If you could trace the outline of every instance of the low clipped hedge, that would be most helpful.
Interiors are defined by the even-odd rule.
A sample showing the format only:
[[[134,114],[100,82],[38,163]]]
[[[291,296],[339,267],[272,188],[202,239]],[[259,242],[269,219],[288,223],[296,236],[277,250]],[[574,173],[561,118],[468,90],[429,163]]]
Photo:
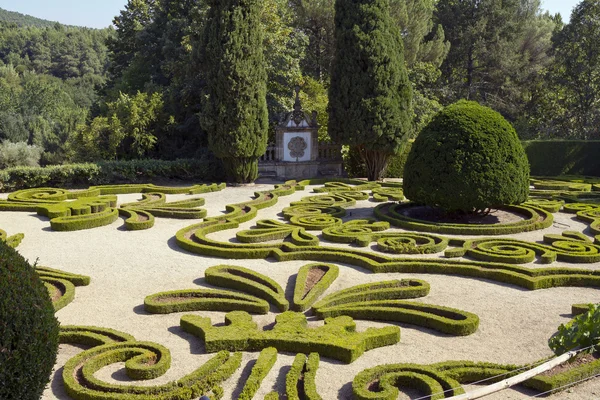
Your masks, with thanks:
[[[54,315],[54,310],[46,288],[31,265],[18,253],[1,240],[0,242],[0,398],[8,400],[37,399],[41,397],[55,363],[58,349],[59,324]]]
[[[403,214],[402,210],[416,206],[412,203],[406,203],[398,204],[387,203],[378,205],[373,212],[377,218],[388,222],[394,226],[409,230],[438,233],[465,235],[504,235],[525,232],[547,228],[551,226],[554,220],[552,214],[542,209],[531,206],[524,205],[514,206],[506,206],[501,209],[518,213],[526,217],[526,219],[511,223],[499,224],[468,224],[446,223],[436,223],[409,217]]]
[[[321,396],[317,392],[315,380],[320,358],[318,353],[310,353],[308,357],[304,354],[297,354],[286,377],[286,395],[288,400],[322,400]]]
[[[523,141],[522,143],[529,161],[532,175],[545,176],[576,175],[600,176],[600,163],[597,162],[600,158],[600,141],[582,140],[535,140],[533,141]]]
[[[243,291],[265,300],[277,306],[280,311],[287,311],[290,303],[286,300],[284,291],[279,284],[270,278],[253,270],[241,267],[229,265],[221,265],[208,268],[205,272],[205,281],[211,285]]]
[[[427,328],[451,335],[460,336],[467,336],[477,331],[479,324],[479,317],[475,314],[443,306],[398,300],[377,300],[375,301],[365,301],[330,307],[322,307],[315,311],[316,315],[320,318],[327,318],[341,316],[349,316],[355,319],[366,320],[402,322]]]
[[[62,373],[66,392],[71,397],[77,400],[158,400],[189,399],[196,398],[211,391],[219,394],[221,382],[229,378],[240,367],[242,356],[240,352],[232,355],[228,352],[221,352],[194,371],[179,380],[156,386],[135,386],[109,383],[103,382],[93,375],[104,366],[124,361],[127,374],[134,379],[151,379],[164,374],[170,363],[170,354],[168,349],[154,343],[146,342],[134,342],[128,341],[111,343],[94,347],[79,354],[68,361],[65,365]]]
[[[415,364],[386,364],[364,370],[356,375],[352,383],[352,388],[355,400],[394,400],[398,398],[399,394],[398,386],[405,388],[412,388],[427,396],[436,393],[435,399],[442,399],[446,397],[458,396],[464,392],[459,382],[434,368],[427,366]]]
[[[272,368],[277,359],[277,349],[270,347],[262,350],[252,369],[251,373],[246,382],[241,392],[237,398],[239,400],[251,400],[259,389],[262,382]]]
[[[44,167],[18,167],[8,168],[0,171],[0,191],[9,192],[22,189],[49,186],[71,187],[120,183],[148,182],[154,179],[174,179],[192,181],[220,181],[224,176],[221,169],[213,158],[206,157],[201,159],[185,159],[173,161],[153,160],[107,161],[95,163],[60,165]]]
[[[293,309],[296,311],[304,311],[310,308],[320,295],[324,293],[327,289],[335,280],[338,276],[340,268],[333,264],[313,263],[301,267],[296,277],[293,300]],[[310,275],[315,270],[321,271],[322,275],[317,282],[314,282],[313,286],[309,288],[307,286]]]
[[[329,357],[347,363],[353,362],[365,352],[374,348],[381,347],[397,343],[400,339],[400,329],[395,326],[380,328],[370,328],[363,332],[355,332],[356,327],[354,321],[349,317],[344,316],[325,320],[325,325],[315,328],[308,328],[305,314],[288,311],[276,317],[276,324],[272,330],[260,330],[248,313],[241,311],[234,311],[225,315],[225,326],[213,326],[210,319],[194,315],[185,315],[181,317],[180,324],[183,330],[204,340],[207,353],[223,350],[236,351],[258,351],[268,347],[274,347],[281,351],[304,353],[316,352],[323,356]]]
[[[506,238],[489,238],[465,240],[461,247],[450,249],[445,252],[446,257],[460,257],[466,254],[478,260],[514,264],[521,264],[533,262],[538,255],[542,264],[549,264],[558,260],[573,263],[594,263],[600,261],[600,245],[594,244],[584,235],[578,232],[565,231],[560,235],[548,234],[544,236],[544,244]]]
[[[191,289],[157,293],[146,297],[144,301],[145,310],[150,313],[159,314],[164,314],[187,311],[228,311],[241,310],[254,313],[263,314],[267,314],[269,310],[270,306],[268,302],[262,299],[249,295],[224,290],[204,289]]]
[[[136,341],[134,337],[126,333],[119,331],[107,328],[91,326],[84,326],[62,325],[60,328],[59,341],[60,343],[69,344],[75,344],[94,347],[116,342],[125,342]]]

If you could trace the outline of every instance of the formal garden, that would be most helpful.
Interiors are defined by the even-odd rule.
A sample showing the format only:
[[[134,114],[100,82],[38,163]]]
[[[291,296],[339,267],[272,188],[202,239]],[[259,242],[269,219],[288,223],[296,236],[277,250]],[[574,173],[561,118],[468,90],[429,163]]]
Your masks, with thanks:
[[[2,340],[10,344],[11,364],[2,370],[6,391],[23,399],[38,396],[52,374],[42,399],[192,399],[207,394],[209,398],[334,399],[449,398],[515,376],[575,348],[585,349],[572,360],[525,380],[516,390],[500,392],[490,398],[527,398],[540,395],[566,399],[564,390],[599,374],[597,288],[600,284],[600,178],[530,178],[527,157],[511,126],[496,112],[472,102],[460,102],[441,111],[416,139],[406,162],[403,182],[347,179],[316,179],[227,187],[224,183],[173,187],[139,183],[92,186],[84,189],[30,188],[7,193],[0,202],[2,220],[3,308],[9,313]],[[587,398],[597,390],[597,379],[569,390],[573,398]]]
[[[588,399],[600,396],[600,163],[599,120],[596,76],[600,59],[584,58],[580,36],[593,43],[600,9],[596,0],[583,0],[574,10],[570,23],[541,12],[539,2],[502,5],[471,3],[459,10],[449,1],[341,0],[327,2],[266,0],[130,1],[114,22],[115,30],[92,32],[56,25],[42,29],[0,25],[0,323],[0,399],[120,400],[265,399],[472,399],[485,395],[490,399]],[[25,42],[67,44],[76,33],[85,39],[85,67],[53,66],[57,81],[44,77],[46,63]]]

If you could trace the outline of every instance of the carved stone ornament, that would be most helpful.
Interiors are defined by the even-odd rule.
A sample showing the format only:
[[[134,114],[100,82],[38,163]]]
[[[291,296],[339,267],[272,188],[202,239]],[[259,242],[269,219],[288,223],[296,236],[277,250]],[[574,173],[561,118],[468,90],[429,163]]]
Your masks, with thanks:
[[[307,144],[304,138],[300,136],[296,136],[291,139],[288,144],[288,148],[290,151],[290,156],[297,159],[303,157],[307,148]]]

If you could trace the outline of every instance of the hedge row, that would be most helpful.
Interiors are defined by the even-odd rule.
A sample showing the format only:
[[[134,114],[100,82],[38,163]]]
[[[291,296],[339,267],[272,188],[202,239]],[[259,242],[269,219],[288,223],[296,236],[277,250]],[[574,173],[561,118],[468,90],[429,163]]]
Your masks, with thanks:
[[[157,293],[146,297],[144,301],[145,310],[150,313],[157,314],[164,314],[188,311],[225,311],[242,310],[254,313],[263,314],[267,314],[270,308],[269,303],[262,299],[249,295],[224,290],[208,289],[191,289]]]
[[[553,218],[552,214],[544,210],[531,206],[524,205],[516,206],[507,206],[502,209],[523,215],[526,219],[514,223],[498,224],[482,224],[472,225],[468,224],[436,223],[409,217],[403,214],[403,210],[416,206],[412,203],[407,203],[397,204],[387,203],[377,206],[374,211],[375,215],[378,219],[390,222],[393,225],[405,229],[426,232],[466,235],[501,235],[518,233],[542,229],[549,227],[553,222]]]
[[[388,364],[367,369],[356,375],[352,383],[353,392],[356,399],[363,400],[370,400],[397,399],[399,392],[398,388],[412,388],[420,391],[423,395],[445,392],[440,399],[465,393],[461,386],[484,380],[491,384],[518,374],[522,367],[515,365],[505,365],[483,362],[457,361],[448,361],[430,365],[404,364]],[[590,363],[578,365],[561,373],[550,375],[538,375],[522,383],[522,385],[543,392],[558,390],[569,384],[594,376],[600,372],[600,359]],[[403,378],[397,380],[398,375]]]
[[[173,161],[155,160],[110,161],[95,163],[63,165],[44,167],[20,167],[8,168],[0,171],[0,192],[10,192],[22,189],[47,186],[73,187],[119,183],[127,183],[146,182],[156,179],[174,179],[190,181],[219,181],[223,179],[222,169],[217,166],[213,160],[206,159],[186,159]]]
[[[55,311],[60,310],[73,301],[75,294],[75,286],[87,286],[90,282],[90,278],[86,276],[74,274],[58,270],[45,267],[37,267],[36,265],[35,271],[43,282],[49,293]]]
[[[399,201],[398,202],[405,200],[405,197],[402,188],[389,188],[379,187],[381,188],[376,188],[372,190],[371,194],[375,202]]]
[[[554,140],[545,140],[543,141],[524,141],[522,142],[529,161],[532,175],[545,176],[576,175],[600,176],[600,164],[597,162],[600,157],[600,141]]]
[[[293,310],[302,312],[310,308],[332,283],[337,279],[339,272],[339,267],[333,264],[317,263],[312,263],[301,267],[296,277],[293,300]],[[314,282],[313,274],[317,275],[318,280]]]
[[[397,343],[400,339],[400,329],[395,326],[380,328],[370,328],[364,332],[355,332],[355,322],[349,317],[340,317],[327,319],[324,326],[313,328],[308,328],[305,314],[288,311],[276,317],[276,324],[272,330],[260,330],[249,314],[243,311],[234,311],[225,315],[225,326],[213,326],[210,319],[192,315],[183,315],[180,324],[183,330],[204,340],[206,351],[211,352],[228,349],[232,351],[258,351],[268,347],[274,347],[281,351],[304,353],[316,352],[323,356],[339,360],[346,363],[351,363],[366,351],[375,348]]]
[[[423,297],[429,294],[430,286],[426,281],[415,279],[409,279],[407,280],[397,280],[383,281],[363,284],[344,289],[331,294],[314,304],[313,308],[317,314],[323,309],[346,305],[378,300],[394,300]]]
[[[252,400],[252,399],[260,387],[263,380],[265,378],[272,368],[277,359],[277,349],[270,347],[262,350],[252,369],[251,373],[246,382],[241,392],[237,398],[239,400]]]
[[[402,322],[427,328],[451,335],[460,336],[467,336],[477,331],[479,324],[479,317],[471,313],[452,308],[428,304],[398,300],[377,300],[352,303],[330,307],[321,307],[314,312],[320,318],[326,318],[342,316],[349,316],[355,319],[366,320]]]
[[[315,236],[306,232],[304,228],[299,227],[272,220],[260,220],[256,222],[256,228],[237,232],[236,235],[237,240],[244,243],[256,243],[277,240],[282,240],[288,238],[297,245],[314,246],[319,244],[319,239]]]
[[[137,386],[113,384],[103,382],[94,376],[95,372],[108,365],[120,362],[125,362],[126,374],[134,379],[151,379],[162,375],[167,370],[171,360],[169,350],[152,342],[129,342],[111,343],[95,347],[79,354],[68,361],[65,365],[63,372],[63,377],[66,393],[71,397],[78,400],[144,400],[191,399],[196,398],[213,390],[219,391],[218,386],[223,381],[229,378],[239,367],[241,363],[241,352],[231,355],[227,352],[221,352],[195,371],[177,381],[155,386]]]
[[[276,203],[278,196],[285,196],[302,187],[291,182],[284,185],[277,185],[275,190],[255,194],[257,199],[244,203],[228,206],[229,213],[222,216],[209,218],[204,222],[181,229],[176,235],[176,242],[182,248],[191,252],[209,256],[231,259],[261,259],[272,257],[278,261],[308,260],[312,261],[344,263],[364,268],[377,273],[426,273],[463,276],[481,278],[514,285],[532,290],[560,286],[575,286],[600,287],[600,273],[583,269],[559,268],[529,269],[517,267],[513,265],[487,262],[458,261],[439,259],[423,259],[419,260],[395,258],[352,249],[343,249],[331,247],[311,246],[301,246],[287,242],[271,244],[242,244],[212,240],[206,236],[212,233],[239,228],[239,223],[253,219],[259,207],[264,208]],[[536,208],[528,207],[534,214],[543,213],[551,218],[550,214]],[[545,218],[544,224],[550,219]],[[241,209],[247,210],[242,214]]]
[[[322,400],[321,396],[317,392],[315,380],[320,359],[318,353],[310,353],[308,357],[304,354],[297,354],[292,365],[290,370],[286,376],[286,395],[288,400]]]
[[[376,273],[424,273],[463,276],[481,278],[514,285],[532,290],[562,286],[600,287],[600,272],[570,268],[523,268],[508,264],[477,261],[459,261],[439,259],[400,259],[352,249],[340,249],[332,247],[310,246],[297,246],[292,243],[285,243],[254,245],[222,242],[210,239],[205,235],[224,230],[237,228],[240,224],[235,221],[228,222],[208,221],[185,228],[177,232],[176,239],[179,246],[188,251],[213,257],[232,259],[261,259],[272,257],[279,261],[288,261],[307,260],[311,261],[345,263],[364,268]]]
[[[119,331],[106,328],[91,326],[82,326],[62,325],[60,328],[59,343],[68,344],[74,344],[94,347],[117,342],[126,342],[135,341],[134,337],[126,333]]]
[[[205,279],[207,283],[216,286],[243,291],[265,300],[275,305],[281,312],[289,310],[289,303],[285,297],[285,292],[277,282],[267,276],[246,268],[228,265],[220,265],[208,268],[205,272]]]
[[[544,234],[544,240],[548,245],[507,238],[492,238],[465,240],[462,247],[450,249],[445,252],[446,257],[461,257],[466,254],[478,260],[514,264],[522,264],[534,261],[537,255],[542,263],[547,264],[552,263],[557,260],[573,263],[594,263],[600,261],[600,245],[595,245],[584,235],[578,232],[564,231],[562,235]]]
[[[413,364],[387,364],[364,370],[355,376],[352,383],[354,398],[358,400],[396,400],[400,393],[398,387],[419,390],[419,394],[424,396],[435,395],[432,399],[440,399],[459,395],[465,393],[459,382],[434,368],[429,366]]]

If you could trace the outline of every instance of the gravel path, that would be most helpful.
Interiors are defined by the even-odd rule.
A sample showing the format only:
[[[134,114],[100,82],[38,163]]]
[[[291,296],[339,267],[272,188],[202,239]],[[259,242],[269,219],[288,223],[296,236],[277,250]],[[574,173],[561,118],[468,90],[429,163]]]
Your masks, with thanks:
[[[93,325],[121,330],[134,335],[136,339],[158,342],[171,350],[174,365],[163,377],[143,384],[156,384],[178,379],[212,356],[204,353],[202,342],[178,328],[181,314],[153,315],[145,313],[142,305],[145,296],[162,291],[195,288],[205,285],[202,278],[205,269],[218,264],[240,265],[270,276],[283,287],[287,287],[290,279],[306,261],[284,262],[278,263],[273,260],[225,260],[199,256],[180,250],[174,243],[174,232],[195,222],[188,220],[157,219],[153,229],[132,232],[122,229],[122,218],[111,225],[86,231],[52,232],[48,220],[31,213],[3,212],[0,216],[0,227],[11,235],[22,231],[26,236],[18,249],[30,262],[92,277],[90,286],[77,288],[75,300],[56,314],[62,324]],[[464,337],[454,337],[402,323],[402,338],[399,344],[369,351],[352,364],[347,365],[322,358],[316,381],[319,392],[324,399],[351,399],[351,382],[354,376],[363,369],[385,363],[430,363],[448,360],[466,360],[521,364],[532,362],[551,355],[546,342],[560,324],[569,321],[572,303],[598,302],[598,290],[586,288],[560,288],[532,291],[484,280],[438,275],[404,274],[373,274],[357,267],[340,264],[340,276],[325,294],[362,283],[399,278],[415,278],[427,280],[431,285],[431,293],[420,301],[452,307],[478,314],[481,328],[474,334]],[[225,205],[249,200],[255,191],[272,189],[272,184],[229,188],[221,192],[204,194],[209,217],[224,212]],[[255,399],[261,399],[272,390],[284,391],[285,375],[293,359],[293,354],[280,354],[274,367],[263,383]],[[600,378],[547,398],[575,400],[600,397]],[[257,219],[241,225],[240,229],[248,229],[259,219],[281,219],[278,213],[291,202],[313,193],[308,189],[280,199],[276,206],[259,211]],[[244,353],[244,364],[225,385],[225,398],[235,398],[249,371],[244,368],[247,360],[256,359],[258,353]],[[510,237],[540,242],[544,233],[560,233],[565,226],[556,225],[543,231],[518,234]],[[108,381],[120,381],[123,377],[122,365],[117,364],[99,371],[97,376]],[[62,372],[62,365],[81,349],[68,345],[61,345],[56,370],[56,377]],[[68,399],[59,379],[54,379],[42,399]],[[557,213],[555,219],[572,230],[583,231],[586,225],[573,219],[570,214]],[[488,397],[488,399],[529,399],[532,392],[508,390]],[[375,203],[361,200],[353,209],[353,218],[368,214]],[[235,231],[213,233],[212,238],[222,240],[234,240]],[[357,321],[358,330],[388,325],[384,323]],[[276,313],[254,318],[262,326],[273,323]],[[222,322],[224,313],[202,312],[216,323]],[[119,202],[130,202],[142,198],[138,195],[120,195]],[[187,195],[168,195],[168,201],[186,199]],[[576,266],[594,269],[600,268],[600,263]],[[557,262],[551,266],[575,266]],[[309,325],[318,326],[323,322],[311,321]]]

